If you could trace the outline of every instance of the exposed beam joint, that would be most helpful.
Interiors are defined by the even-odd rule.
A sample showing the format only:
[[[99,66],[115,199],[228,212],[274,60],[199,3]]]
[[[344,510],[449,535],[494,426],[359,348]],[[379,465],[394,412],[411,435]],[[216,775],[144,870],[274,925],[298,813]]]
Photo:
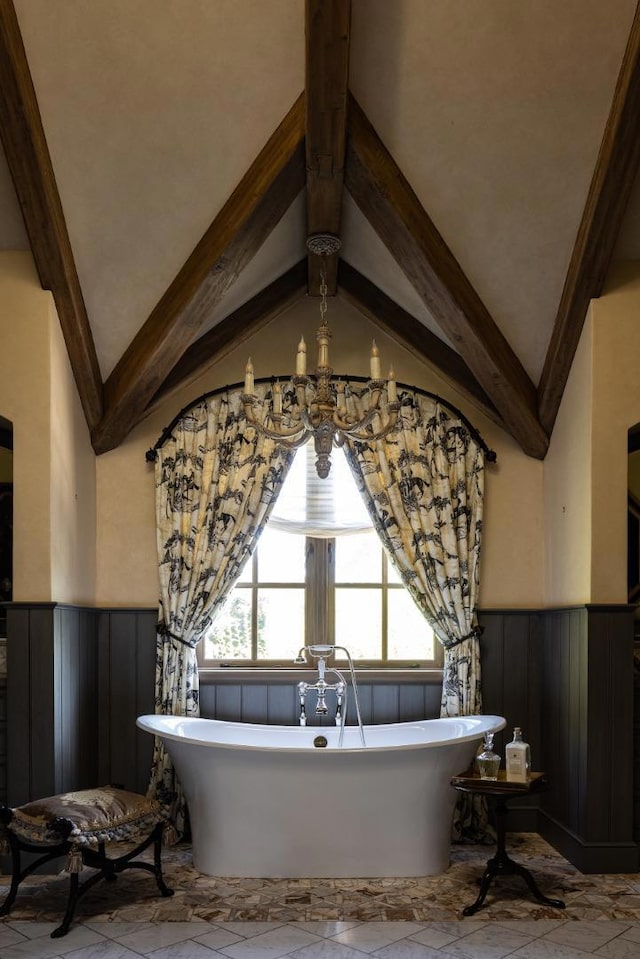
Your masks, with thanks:
[[[322,233],[340,234],[345,151],[351,8],[351,0],[306,0],[305,11],[306,58],[306,155],[307,177],[307,235]],[[319,295],[321,265],[318,255],[309,254],[309,294]],[[328,294],[335,295],[338,254],[325,257]]]
[[[358,310],[402,346],[406,348],[432,368],[436,373],[444,378],[486,415],[504,428],[504,425],[495,408],[461,357],[422,323],[396,303],[373,283],[342,259],[338,271],[338,293],[348,301]]]
[[[581,334],[590,300],[601,294],[624,215],[640,163],[640,4],[636,11],[619,74],[610,111],[572,254],[538,390],[540,419],[548,434],[552,431]]]
[[[301,260],[293,267],[191,344],[165,380],[145,412],[145,416],[170,394],[187,385],[214,363],[218,362],[273,320],[307,293],[307,260]],[[239,380],[243,371],[243,367],[238,370]]]
[[[93,339],[39,110],[14,7],[11,0],[0,0],[0,134],[28,235],[35,264],[42,287],[52,293],[85,417],[90,428],[94,427],[102,415],[102,380]]]
[[[536,390],[523,367],[419,201],[416,195],[354,98],[350,95],[348,110],[348,129],[345,174],[345,185],[449,339],[453,343],[498,412],[508,430],[528,455],[543,459],[548,447],[548,438],[537,418]]]
[[[128,348],[105,384],[105,414],[92,435],[94,449],[100,454],[118,445],[143,414],[147,405],[160,388],[179,359],[206,323],[216,305],[269,235],[304,186],[305,178],[304,147],[304,96],[301,95],[235,189]]]

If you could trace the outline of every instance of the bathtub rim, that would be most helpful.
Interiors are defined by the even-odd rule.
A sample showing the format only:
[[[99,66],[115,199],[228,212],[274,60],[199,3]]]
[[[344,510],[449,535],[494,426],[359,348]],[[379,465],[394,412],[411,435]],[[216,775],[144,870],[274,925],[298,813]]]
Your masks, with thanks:
[[[286,745],[251,744],[244,742],[223,742],[192,737],[164,729],[155,728],[154,723],[145,721],[174,721],[173,725],[185,722],[225,727],[266,730],[289,730],[299,737],[307,733],[323,736],[328,727],[250,723],[195,717],[189,717],[160,714],[145,714],[137,717],[135,726],[159,738],[176,742],[204,747],[237,750],[248,750],[272,753],[312,753],[332,756],[345,754],[416,750],[461,743],[482,739],[486,732],[498,733],[508,725],[505,717],[492,714],[476,714],[472,716],[448,717],[393,723],[364,725],[364,731],[375,729],[399,729],[411,727],[421,727],[426,723],[444,723],[448,725],[473,718],[495,720],[491,725],[480,730],[471,731],[465,735],[431,741],[385,744],[335,748],[316,748],[311,744],[298,746]],[[357,726],[349,725],[348,730],[357,731]],[[332,732],[337,727],[331,727]]]

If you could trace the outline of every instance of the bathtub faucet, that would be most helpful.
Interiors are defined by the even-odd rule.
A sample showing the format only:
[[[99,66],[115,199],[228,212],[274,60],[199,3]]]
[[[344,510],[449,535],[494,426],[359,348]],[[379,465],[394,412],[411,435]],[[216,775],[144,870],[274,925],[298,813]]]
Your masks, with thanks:
[[[299,721],[301,726],[307,726],[306,697],[308,690],[315,690],[317,694],[315,715],[327,715],[326,692],[335,692],[336,702],[335,725],[340,727],[339,748],[343,745],[343,740],[347,706],[346,694],[347,684],[343,675],[338,669],[327,666],[326,659],[338,649],[345,653],[349,666],[360,734],[363,746],[365,745],[364,731],[360,711],[355,674],[352,660],[347,648],[331,645],[312,645],[301,647],[294,662],[298,664],[307,663],[307,653],[317,662],[318,678],[315,683],[299,682],[297,686],[300,705],[300,714]],[[338,679],[335,683],[327,683],[325,676],[328,672]]]
[[[342,724],[343,704],[346,684],[339,671],[327,668],[325,658],[318,658],[318,679],[315,683],[301,682],[297,685],[300,703],[300,725],[305,726],[307,721],[306,712],[306,695],[309,690],[316,690],[317,698],[315,711],[316,715],[327,715],[328,711],[326,696],[326,692],[336,692],[336,705],[335,722],[338,727]],[[338,681],[332,684],[326,682],[325,675],[327,671],[333,673],[337,673]]]

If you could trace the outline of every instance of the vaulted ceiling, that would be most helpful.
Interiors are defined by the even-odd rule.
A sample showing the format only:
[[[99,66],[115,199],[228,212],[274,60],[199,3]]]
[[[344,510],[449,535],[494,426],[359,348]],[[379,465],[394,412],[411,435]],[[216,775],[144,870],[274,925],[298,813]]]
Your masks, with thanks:
[[[544,458],[590,299],[600,294],[612,259],[640,259],[640,16],[634,0],[464,0],[268,0],[136,0],[0,0],[0,249],[32,249],[42,286],[54,297],[96,453],[117,446],[153,404],[307,293],[319,294],[319,258],[306,250],[306,236],[326,232],[341,237],[341,251],[326,261],[328,286],[425,359],[515,438],[528,455]]]

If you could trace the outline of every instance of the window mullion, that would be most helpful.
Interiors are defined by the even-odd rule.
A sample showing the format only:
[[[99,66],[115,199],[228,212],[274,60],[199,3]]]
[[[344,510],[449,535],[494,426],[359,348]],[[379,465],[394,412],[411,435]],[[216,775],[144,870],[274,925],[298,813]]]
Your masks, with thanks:
[[[380,546],[381,560],[381,582],[382,586],[381,591],[381,596],[382,608],[381,612],[382,624],[381,653],[382,661],[387,664],[388,658],[388,566],[387,568],[388,560],[384,549]]]
[[[252,571],[251,582],[251,657],[254,662],[258,660],[258,583],[259,579],[258,560],[258,551],[256,548],[251,558],[251,567]]]
[[[306,559],[306,577],[305,626],[306,640],[308,644],[333,642],[334,629],[333,625],[334,597],[333,584],[334,580],[333,567],[333,540],[307,537],[305,553]]]

